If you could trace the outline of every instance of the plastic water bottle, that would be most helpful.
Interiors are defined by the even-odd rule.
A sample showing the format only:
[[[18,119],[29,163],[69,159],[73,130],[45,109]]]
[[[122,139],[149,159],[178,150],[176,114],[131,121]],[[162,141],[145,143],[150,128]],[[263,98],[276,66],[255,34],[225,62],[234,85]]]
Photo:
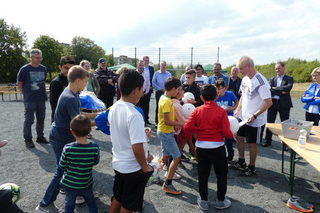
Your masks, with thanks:
[[[298,147],[302,149],[304,149],[306,144],[307,134],[307,130],[304,128],[300,130],[300,134],[298,138]]]

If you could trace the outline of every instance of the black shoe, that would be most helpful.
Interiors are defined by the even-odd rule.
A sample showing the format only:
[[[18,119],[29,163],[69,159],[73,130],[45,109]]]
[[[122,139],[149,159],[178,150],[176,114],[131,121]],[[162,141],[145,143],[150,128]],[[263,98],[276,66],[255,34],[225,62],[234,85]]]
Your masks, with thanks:
[[[237,161],[232,165],[231,169],[232,168],[242,171],[246,169],[247,167],[246,163],[245,162],[239,163],[241,162]]]
[[[184,161],[189,161],[189,160],[182,152],[181,155],[181,161],[186,162]]]
[[[240,176],[251,177],[251,176],[255,176],[256,174],[256,169],[254,168],[255,169],[250,169],[248,166],[247,168],[242,171],[241,170]]]
[[[264,143],[263,141],[261,145],[264,147],[266,147],[271,146],[271,142],[269,141],[265,141]]]
[[[49,144],[48,140],[44,137],[39,137],[41,138],[37,138],[36,142],[42,144]]]
[[[25,140],[25,144],[27,148],[34,148],[35,146],[33,141],[31,140]]]

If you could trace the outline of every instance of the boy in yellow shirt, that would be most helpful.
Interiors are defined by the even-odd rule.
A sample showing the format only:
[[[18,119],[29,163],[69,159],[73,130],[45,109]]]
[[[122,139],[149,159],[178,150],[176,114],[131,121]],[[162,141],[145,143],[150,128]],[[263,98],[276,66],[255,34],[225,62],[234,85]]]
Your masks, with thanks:
[[[174,195],[178,195],[182,193],[182,192],[176,189],[172,184],[172,180],[176,170],[181,158],[181,154],[180,152],[173,134],[175,126],[183,126],[183,123],[178,123],[180,122],[175,121],[174,109],[171,97],[175,97],[181,87],[181,83],[180,80],[174,77],[169,77],[165,82],[165,93],[160,97],[159,102],[158,119],[158,123],[157,134],[161,144],[162,154],[163,154],[162,161],[164,164],[171,155],[173,159],[169,166],[165,181],[161,189],[166,192]]]

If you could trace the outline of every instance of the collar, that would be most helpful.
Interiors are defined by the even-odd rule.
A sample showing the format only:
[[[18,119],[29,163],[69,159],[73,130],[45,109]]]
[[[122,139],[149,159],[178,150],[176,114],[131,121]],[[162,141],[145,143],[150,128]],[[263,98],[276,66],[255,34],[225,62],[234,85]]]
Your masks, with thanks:
[[[206,105],[215,106],[216,105],[215,101],[205,101],[204,104]]]

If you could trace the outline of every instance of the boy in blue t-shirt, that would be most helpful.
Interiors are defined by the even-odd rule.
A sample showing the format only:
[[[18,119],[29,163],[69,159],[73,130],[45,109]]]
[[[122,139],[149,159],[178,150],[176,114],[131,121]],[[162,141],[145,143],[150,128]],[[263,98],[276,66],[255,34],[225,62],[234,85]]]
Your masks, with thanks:
[[[93,183],[92,172],[92,166],[99,164],[99,149],[98,145],[87,141],[87,136],[91,130],[91,123],[90,119],[83,115],[78,115],[74,118],[73,118],[70,124],[70,128],[73,136],[76,138],[76,142],[70,143],[65,145],[62,154],[59,164],[60,168],[64,170],[64,175],[61,181],[61,184],[65,191],[65,207],[64,209],[65,213],[73,213],[75,206],[76,196],[83,196],[86,202],[89,212],[94,213],[98,212],[93,193],[92,188]]]
[[[225,109],[228,115],[229,116],[233,116],[234,112],[238,105],[238,100],[234,93],[231,91],[227,91],[227,87],[226,87],[223,79],[221,78],[217,80],[215,84],[216,88],[217,88],[218,98],[215,102],[217,103],[217,105]],[[228,158],[228,162],[232,161],[234,156],[233,143],[236,141],[232,138],[233,139],[229,139],[225,138],[225,142],[227,149],[228,155],[227,160]]]

